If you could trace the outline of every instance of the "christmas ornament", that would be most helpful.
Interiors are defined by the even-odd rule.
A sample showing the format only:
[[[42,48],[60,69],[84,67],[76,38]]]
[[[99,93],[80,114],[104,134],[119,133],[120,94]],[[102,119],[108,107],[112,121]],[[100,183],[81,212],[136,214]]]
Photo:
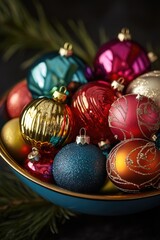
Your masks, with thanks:
[[[113,148],[110,153],[108,157],[106,167],[108,176],[113,183],[118,188],[123,191],[130,192],[134,192],[142,190],[149,188],[157,188],[158,184],[160,180],[160,151],[156,148],[155,143],[147,140],[138,138],[133,138],[135,139],[130,139],[122,141]]]
[[[52,95],[55,90],[62,86],[66,86],[69,93],[75,91],[79,85],[87,83],[87,78],[86,80],[85,73],[86,65],[83,60],[74,54],[73,55],[72,45],[69,43],[65,43],[63,48],[60,48],[59,52],[51,52],[47,54],[43,55],[43,56],[33,63],[28,71],[27,78],[28,87],[32,94],[33,98],[38,98],[36,97],[42,96],[52,98]],[[72,84],[72,87],[69,85]],[[74,85],[74,90],[73,88]]]
[[[99,78],[108,80],[112,82],[113,81],[117,80],[122,77],[125,80],[123,84],[125,86],[127,85],[134,79],[138,76],[150,70],[151,66],[151,63],[146,51],[145,50],[142,46],[136,42],[132,40],[131,41],[131,36],[128,29],[123,28],[121,32],[121,33],[118,34],[118,38],[108,42],[102,45],[99,49],[95,57],[93,65],[94,65],[94,74]]]
[[[111,180],[107,178],[106,182],[105,183],[102,187],[100,191],[102,194],[108,194],[108,195],[113,193],[114,194],[118,194],[119,193],[120,195],[121,191],[114,185],[112,181],[109,181]]]
[[[80,131],[80,135],[76,137],[76,142],[65,145],[57,154],[53,162],[53,176],[55,181],[57,185],[61,187],[72,191],[84,193],[91,193],[99,191],[105,182],[106,178],[106,172],[105,168],[106,162],[106,158],[98,147],[90,143],[90,138],[86,134],[85,129],[82,135],[83,127]]]
[[[132,81],[128,86],[125,92],[126,92],[126,94],[132,93],[136,94],[140,94],[148,97],[152,99],[158,106],[160,108],[160,72],[159,70],[155,70],[146,73],[142,75],[141,75]]]
[[[28,154],[28,158],[25,159],[23,166],[30,174],[44,182],[53,183],[52,167],[53,161],[54,156],[57,153],[55,152],[53,156],[53,154],[49,153],[51,152],[39,151],[37,148],[33,147],[31,152]]]
[[[6,106],[7,112],[10,118],[14,118],[19,117],[24,107],[32,100],[32,96],[29,90],[28,89],[26,80],[22,80],[13,87],[9,92],[7,96],[6,102]]]
[[[74,130],[74,119],[71,111],[69,106],[65,102],[67,97],[66,92],[66,87],[60,87],[59,91],[55,91],[53,94],[53,99],[45,98],[46,97],[35,99],[29,104],[25,108],[22,113],[20,119],[20,127],[22,135],[26,142],[39,149],[44,148],[47,152],[47,149],[51,149],[55,147],[58,147],[67,143],[71,141]]]
[[[1,138],[4,145],[10,155],[15,159],[20,162],[21,162],[25,159],[27,155],[31,150],[31,149],[30,145],[27,144],[22,137],[20,130],[19,122],[19,118],[15,118],[8,120],[4,125],[1,130]]]
[[[112,104],[110,108],[108,118],[109,126],[112,132],[118,140],[122,140],[135,137],[150,139],[152,139],[153,134],[155,134],[158,130],[160,126],[160,112],[158,107],[153,100],[145,96],[134,94],[127,94],[115,100]]]
[[[115,98],[114,91],[111,89],[110,84],[104,81],[93,81],[95,82],[90,82],[80,87],[72,97],[71,108],[74,114],[77,128],[77,135],[78,133],[78,129],[82,128],[80,127],[85,127],[86,130],[90,136],[91,140],[91,143],[96,144],[97,144],[103,141],[104,142],[106,141],[107,143],[111,141],[111,143],[114,139],[113,135],[109,128],[108,123],[108,115],[111,104],[114,102]]]

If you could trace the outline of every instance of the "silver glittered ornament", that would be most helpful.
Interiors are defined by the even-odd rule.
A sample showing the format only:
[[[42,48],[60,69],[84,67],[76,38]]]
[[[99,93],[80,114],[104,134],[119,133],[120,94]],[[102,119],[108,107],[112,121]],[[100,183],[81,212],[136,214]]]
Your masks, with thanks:
[[[160,74],[160,70],[155,70],[146,73],[136,78],[128,85],[126,89],[125,94],[129,94],[131,93],[143,95],[148,97],[152,99],[159,107],[160,109]]]

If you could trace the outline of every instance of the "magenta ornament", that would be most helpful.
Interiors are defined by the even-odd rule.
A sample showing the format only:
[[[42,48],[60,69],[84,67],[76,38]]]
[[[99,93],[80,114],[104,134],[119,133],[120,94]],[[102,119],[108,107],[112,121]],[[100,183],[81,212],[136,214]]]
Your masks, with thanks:
[[[124,86],[128,85],[131,81],[140,75],[150,70],[151,66],[151,62],[145,49],[138,43],[132,40],[131,41],[131,36],[128,29],[122,29],[121,33],[118,36],[118,38],[108,42],[102,45],[99,49],[96,55],[93,63],[95,76],[99,78],[108,80],[112,82],[112,81],[117,80],[120,78],[124,78]]]
[[[26,171],[33,176],[38,179],[44,182],[49,183],[53,183],[52,168],[54,157],[58,151],[58,150],[53,153],[39,150],[37,148],[33,147],[31,152],[29,153],[27,158],[25,160],[23,166]]]

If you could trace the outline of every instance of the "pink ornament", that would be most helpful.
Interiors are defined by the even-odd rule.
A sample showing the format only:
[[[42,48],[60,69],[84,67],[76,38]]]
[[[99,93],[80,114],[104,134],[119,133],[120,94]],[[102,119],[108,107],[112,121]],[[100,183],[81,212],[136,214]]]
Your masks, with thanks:
[[[54,157],[56,153],[55,154],[48,152],[39,151],[34,147],[33,146],[32,151],[28,156],[28,157],[24,162],[23,166],[25,170],[26,170],[33,176],[39,179],[44,182],[46,182],[53,183],[52,166]]]
[[[115,99],[114,91],[115,90],[111,89],[110,84],[104,81],[93,81],[95,82],[90,82],[86,84],[85,84],[77,90],[77,91],[73,96],[71,104],[71,108],[74,114],[77,128],[76,133],[78,134],[80,128],[84,127],[86,130],[88,135],[90,135],[91,143],[97,144],[98,143],[102,141],[107,142],[105,141],[110,142],[115,141],[112,133],[108,125],[108,115],[111,104],[113,103]]]
[[[122,77],[125,80],[124,83],[125,86],[138,76],[150,70],[151,66],[151,63],[146,51],[145,50],[140,44],[131,40],[131,37],[129,33],[126,29],[122,29],[122,32],[119,34],[117,39],[108,42],[101,46],[98,51],[95,57],[94,61],[94,65],[95,75],[104,79],[111,81],[117,80]]]
[[[160,126],[160,112],[158,107],[153,100],[145,96],[133,94],[129,94],[122,96],[115,101],[110,107],[108,120],[110,129],[115,136],[120,140],[139,137],[140,138],[142,138],[151,139],[153,135],[157,132]]]
[[[32,97],[30,91],[28,90],[27,83],[25,80],[22,80],[13,87],[8,94],[6,101],[6,106],[7,112],[10,118],[14,118],[19,117],[23,109],[32,99]]]

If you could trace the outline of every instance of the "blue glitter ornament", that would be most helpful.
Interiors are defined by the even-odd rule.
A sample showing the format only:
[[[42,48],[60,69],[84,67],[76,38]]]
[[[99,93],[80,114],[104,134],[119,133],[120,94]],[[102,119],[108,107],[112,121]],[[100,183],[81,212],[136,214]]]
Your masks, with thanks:
[[[75,192],[86,193],[94,193],[99,191],[105,182],[107,177],[106,168],[106,158],[100,149],[96,146],[92,144],[89,144],[90,138],[85,134],[83,135],[81,134],[83,127],[80,131],[80,135],[76,137],[76,142],[65,145],[57,154],[53,162],[52,169],[54,179],[56,184],[61,187]]]
[[[87,80],[85,76],[86,67],[87,67],[83,60],[74,54],[72,50],[72,45],[68,43],[64,43],[64,48],[60,48],[59,52],[51,52],[44,55],[32,64],[29,69],[27,75],[26,80],[27,78],[28,87],[31,93],[33,98],[43,97],[47,97],[52,98],[53,92],[63,85],[67,87],[68,96],[71,90],[73,94],[73,82],[75,90],[81,85],[87,83]]]

